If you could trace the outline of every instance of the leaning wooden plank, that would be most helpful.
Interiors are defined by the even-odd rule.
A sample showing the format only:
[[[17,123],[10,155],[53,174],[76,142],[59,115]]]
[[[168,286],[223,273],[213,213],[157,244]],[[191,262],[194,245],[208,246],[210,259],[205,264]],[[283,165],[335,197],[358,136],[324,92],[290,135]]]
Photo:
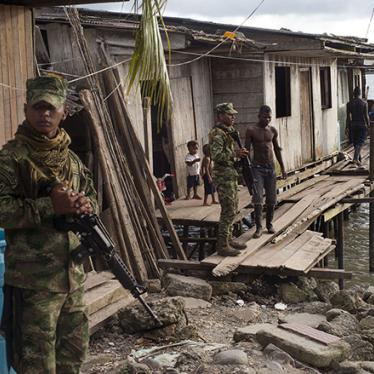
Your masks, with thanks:
[[[118,311],[134,302],[134,298],[129,291],[126,291],[126,295],[122,298],[116,302],[108,305],[94,313],[89,316],[89,331],[91,335],[103,324],[111,317],[117,313]]]
[[[340,183],[333,179],[329,178],[328,180],[324,180],[319,183],[312,186],[307,189],[305,189],[299,193],[296,194],[292,196],[293,201],[294,200],[299,200],[307,195],[311,193],[315,193],[324,194],[328,192],[333,188],[337,186],[335,184]]]
[[[318,236],[315,236],[310,240],[298,251],[292,256],[284,263],[284,267],[288,269],[293,270],[305,272],[319,260],[320,255],[324,253],[330,247],[332,243],[332,239],[322,238]]]
[[[302,191],[326,179],[330,177],[327,175],[322,175],[324,176],[319,176],[313,177],[310,179],[304,182],[300,183],[288,190],[279,194],[277,198],[278,202],[289,199],[290,198]]]
[[[249,256],[269,242],[297,219],[315,200],[319,196],[309,195],[294,205],[286,214],[275,221],[273,225],[276,232],[275,234],[268,234],[266,233],[258,239],[247,242],[247,248],[241,252],[241,254],[235,257],[224,257],[220,263],[213,269],[212,273],[216,276],[222,276],[227,274],[234,270]]]
[[[298,183],[311,177],[323,171],[327,168],[327,166],[324,162],[320,164],[300,172],[296,173],[295,174],[288,177],[284,180],[278,180],[277,183],[277,188],[281,188],[290,185],[294,183]]]
[[[292,231],[296,230],[300,233],[304,231],[304,226],[308,227],[322,212],[334,205],[345,197],[359,190],[364,188],[364,186],[361,182],[361,180],[354,179],[345,183],[341,183],[335,188],[334,188],[319,199],[316,203],[311,205],[308,209],[306,209],[300,220],[293,224],[288,227],[282,234],[277,236],[273,241],[275,243],[279,241],[284,240]]]
[[[336,336],[313,328],[309,326],[295,323],[284,323],[277,326],[279,327],[296,333],[326,345],[339,341],[341,338]]]
[[[248,257],[242,264],[248,266],[257,266],[265,268],[276,268],[283,267],[286,262],[290,258],[303,247],[306,243],[310,241],[313,237],[322,235],[322,234],[313,232],[308,230],[287,245],[284,245],[284,243],[272,244],[271,243],[267,245],[253,255]]]
[[[127,295],[126,291],[120,283],[116,280],[110,280],[106,282],[85,292],[84,299],[88,309],[88,315],[92,314],[110,304],[114,303],[122,298]]]

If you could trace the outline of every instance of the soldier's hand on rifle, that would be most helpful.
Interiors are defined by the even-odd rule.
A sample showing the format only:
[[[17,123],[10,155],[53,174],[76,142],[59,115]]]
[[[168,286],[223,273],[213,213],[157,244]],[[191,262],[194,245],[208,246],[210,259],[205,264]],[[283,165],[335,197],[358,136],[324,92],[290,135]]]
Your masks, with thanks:
[[[78,192],[78,198],[75,203],[75,207],[77,208],[76,214],[80,215],[83,214],[89,214],[93,213],[93,210],[89,199],[86,197],[84,192],[80,192],[79,194]],[[71,192],[74,194],[75,194],[75,192]]]
[[[236,151],[236,157],[241,158],[247,157],[249,152],[248,151],[246,148],[241,148],[237,150]]]
[[[61,184],[57,184],[59,185],[54,186],[50,194],[54,210],[56,215],[77,214],[86,214],[92,212],[92,208],[89,200],[85,197],[83,193],[79,193],[66,188]]]
[[[281,170],[281,173],[282,179],[287,179],[287,174],[285,170]]]

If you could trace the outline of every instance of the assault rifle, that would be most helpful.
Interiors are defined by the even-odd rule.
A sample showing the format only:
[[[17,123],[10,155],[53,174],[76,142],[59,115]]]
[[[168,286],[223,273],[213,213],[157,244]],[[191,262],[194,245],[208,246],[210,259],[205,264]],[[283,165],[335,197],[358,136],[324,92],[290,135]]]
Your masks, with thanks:
[[[109,268],[124,288],[129,290],[134,297],[139,300],[158,327],[164,326],[150,307],[142,297],[146,290],[144,286],[138,284],[115,249],[115,245],[101,220],[98,216],[93,214],[77,217],[67,219],[64,217],[55,218],[55,226],[58,230],[67,231],[71,231],[77,234],[81,241],[81,245],[70,253],[73,260],[78,263],[82,263],[85,258],[89,256],[100,255],[104,258],[107,263]]]
[[[257,194],[257,187],[256,180],[254,176],[251,162],[248,155],[245,157],[241,158],[240,162],[241,162],[243,169],[243,177],[250,194],[253,195],[253,194]],[[237,131],[233,131],[229,133],[229,134],[239,147],[239,148],[243,148],[243,147],[240,140],[239,132]]]

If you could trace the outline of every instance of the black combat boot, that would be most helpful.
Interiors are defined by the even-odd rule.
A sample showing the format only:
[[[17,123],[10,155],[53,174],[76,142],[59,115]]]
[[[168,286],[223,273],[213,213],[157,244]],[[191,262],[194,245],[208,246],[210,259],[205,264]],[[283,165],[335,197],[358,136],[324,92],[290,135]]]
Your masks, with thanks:
[[[272,224],[274,214],[274,210],[275,206],[273,205],[267,205],[266,210],[266,227],[268,231],[269,234],[274,234],[275,232],[275,230]]]
[[[255,204],[254,207],[254,214],[255,218],[256,230],[253,236],[253,238],[258,238],[262,236],[262,205],[260,204]]]

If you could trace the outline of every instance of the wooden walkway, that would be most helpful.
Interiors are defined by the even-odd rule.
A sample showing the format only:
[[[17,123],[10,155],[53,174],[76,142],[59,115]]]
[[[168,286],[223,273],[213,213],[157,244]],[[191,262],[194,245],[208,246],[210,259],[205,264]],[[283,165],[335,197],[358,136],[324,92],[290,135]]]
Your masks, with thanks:
[[[164,260],[159,263],[165,269],[176,267],[182,269],[210,269],[215,276],[224,276],[235,270],[250,273],[261,273],[307,275],[311,273],[318,274],[322,277],[350,277],[341,270],[329,269],[325,271],[316,267],[332,250],[336,249],[336,240],[329,239],[327,232],[328,222],[332,220],[342,225],[342,215],[345,210],[352,206],[352,202],[344,203],[344,199],[349,198],[367,196],[372,188],[367,180],[368,146],[363,151],[363,168],[356,168],[349,159],[336,162],[329,160],[313,164],[303,170],[296,172],[284,181],[278,181],[278,188],[283,190],[278,196],[279,205],[275,213],[274,224],[277,233],[272,234],[265,233],[260,239],[253,239],[254,227],[237,238],[246,244],[247,248],[237,257],[222,257],[214,254],[204,258],[200,257],[201,262],[188,265],[185,261]],[[167,208],[174,223],[200,226],[209,225],[218,225],[220,210],[219,205],[207,207],[201,207],[201,201],[185,201],[178,200]],[[246,188],[242,186],[239,190],[241,214],[237,217],[238,221],[253,210],[249,207],[250,197]],[[343,243],[338,243],[337,249],[340,260],[340,268],[343,269]],[[353,153],[351,148],[348,153]]]

